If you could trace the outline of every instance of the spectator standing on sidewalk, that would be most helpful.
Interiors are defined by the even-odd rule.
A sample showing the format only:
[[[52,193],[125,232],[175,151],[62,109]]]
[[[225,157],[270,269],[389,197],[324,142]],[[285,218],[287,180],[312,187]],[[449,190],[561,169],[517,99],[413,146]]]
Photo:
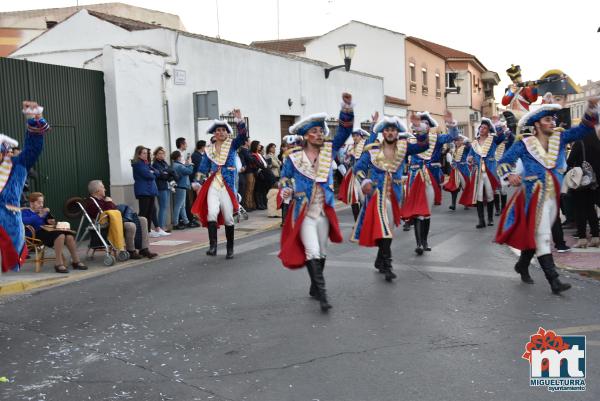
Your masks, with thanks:
[[[134,182],[134,190],[135,196],[139,203],[139,216],[145,217],[148,222],[148,231],[151,232],[151,222],[157,228],[159,227],[156,214],[155,200],[158,195],[158,190],[156,182],[158,172],[151,167],[150,162],[150,150],[142,145],[138,145],[135,150],[134,156],[132,160],[132,166]],[[160,234],[149,233],[151,237],[158,237]]]
[[[184,205],[187,216],[189,216],[189,222],[185,225],[189,225],[191,227],[199,227],[199,225],[196,221],[191,213],[191,207],[195,198],[195,192],[192,191],[190,186],[190,190],[186,191],[185,203]],[[192,154],[188,151],[188,147],[186,139],[182,137],[176,138],[176,145],[177,149],[181,154],[183,160],[189,160]],[[192,179],[195,177],[192,175]]]
[[[158,191],[158,226],[157,231],[161,237],[171,235],[164,230],[166,226],[166,220],[167,212],[169,208],[171,191],[169,187],[169,183],[174,181],[175,179],[171,168],[165,159],[166,153],[165,149],[162,147],[157,147],[153,152],[153,159],[152,168],[158,172],[156,180]]]
[[[594,247],[600,247],[600,233],[598,216],[595,207],[600,205],[600,188],[597,184],[581,189],[571,190],[574,207],[578,241],[575,247],[579,248]],[[574,143],[567,161],[569,168],[582,167],[584,160],[591,165],[597,180],[600,178],[600,138],[596,135],[589,135],[583,139]],[[587,224],[590,228],[591,239],[588,244],[587,235]]]
[[[191,161],[191,156],[184,161],[183,156],[180,151],[175,150],[171,155],[172,168],[178,178],[176,187],[175,196],[173,216],[173,220],[180,222],[173,229],[183,229],[187,227],[197,227],[197,225],[192,225],[192,223],[189,219],[185,208],[186,196],[191,187],[190,182],[190,177],[194,171],[194,166]]]
[[[282,162],[280,160],[276,152],[276,146],[274,143],[270,143],[266,149],[266,153],[265,158],[270,165],[270,168],[276,180],[279,180],[281,167]]]

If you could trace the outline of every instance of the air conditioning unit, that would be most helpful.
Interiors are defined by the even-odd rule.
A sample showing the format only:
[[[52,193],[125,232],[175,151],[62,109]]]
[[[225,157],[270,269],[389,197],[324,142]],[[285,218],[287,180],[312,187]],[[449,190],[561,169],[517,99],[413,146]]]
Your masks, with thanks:
[[[481,117],[480,118],[480,113],[477,111],[476,111],[470,114],[470,120],[471,122],[475,122],[479,121]]]

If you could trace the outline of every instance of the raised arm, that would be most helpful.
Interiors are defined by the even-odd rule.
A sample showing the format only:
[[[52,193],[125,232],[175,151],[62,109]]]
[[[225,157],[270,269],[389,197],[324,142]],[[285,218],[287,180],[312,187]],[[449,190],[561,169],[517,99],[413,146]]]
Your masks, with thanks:
[[[42,115],[43,107],[39,106],[36,102],[30,101],[23,101],[23,112],[27,118],[27,130],[25,134],[25,139],[22,153],[12,160],[16,164],[20,164],[25,166],[27,170],[34,166],[42,152],[44,140],[43,135],[45,133],[51,128]]]
[[[236,151],[246,142],[248,135],[247,128],[244,120],[241,113],[240,109],[234,109],[233,114],[234,112],[234,121],[236,122],[238,134],[237,135],[232,142],[230,150]]]
[[[586,111],[581,121],[581,124],[576,127],[570,129],[563,132],[561,136],[561,142],[564,144],[583,139],[586,136],[595,133],[595,126],[599,123],[598,106],[600,99],[600,97],[589,99]]]
[[[343,146],[352,133],[354,122],[354,115],[352,99],[352,95],[348,93],[342,93],[342,100],[341,109],[339,115],[339,124],[334,138],[332,142],[332,151],[335,153]]]
[[[445,123],[449,133],[440,135],[439,134],[437,142],[443,144],[449,143],[453,141],[458,137],[459,133],[457,121],[453,119],[452,113],[448,110],[447,110],[444,117]]]

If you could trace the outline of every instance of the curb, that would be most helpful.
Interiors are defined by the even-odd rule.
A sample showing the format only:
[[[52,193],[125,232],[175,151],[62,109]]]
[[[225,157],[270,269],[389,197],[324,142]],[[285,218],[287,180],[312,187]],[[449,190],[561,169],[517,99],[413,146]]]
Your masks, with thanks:
[[[115,266],[106,267],[96,270],[78,274],[73,276],[39,279],[20,280],[5,284],[0,286],[0,297],[24,293],[31,293],[72,283],[122,270],[131,267],[142,265],[148,262],[170,258],[182,254],[206,248],[209,244],[208,242],[201,242],[181,249],[173,250],[160,255],[154,259],[146,259],[131,261],[127,261]],[[262,228],[249,232],[241,232],[239,236],[235,239],[240,239],[270,231],[280,227],[280,223],[278,221]],[[226,240],[220,240],[218,244],[224,244]]]

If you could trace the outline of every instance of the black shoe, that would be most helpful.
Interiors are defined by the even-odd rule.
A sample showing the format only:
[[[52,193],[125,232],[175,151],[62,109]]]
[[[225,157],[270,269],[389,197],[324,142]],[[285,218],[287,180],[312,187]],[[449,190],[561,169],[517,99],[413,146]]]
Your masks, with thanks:
[[[226,247],[227,251],[226,255],[226,259],[233,259],[234,255],[234,227],[233,225],[227,226],[226,224],[225,229],[227,241],[227,245]]]
[[[200,227],[200,224],[198,222],[191,220],[193,221],[190,221],[187,225],[188,228],[195,228]]]
[[[133,251],[127,251],[129,254],[129,259],[132,260],[137,260],[142,259],[142,256],[135,250],[131,250]]]
[[[73,262],[72,265],[73,270],[88,270],[88,266],[81,262],[76,262],[78,263]]]
[[[561,282],[558,277],[549,282],[551,283],[550,284],[551,288],[553,294],[558,295],[562,292],[566,291],[572,287],[571,284]]]
[[[456,211],[456,206],[452,205],[451,206],[450,204],[449,209],[454,211],[455,209]]]
[[[176,230],[183,230],[188,226],[184,225],[186,224],[180,223],[175,226],[173,226],[173,229]]]
[[[205,253],[209,256],[216,256],[217,252],[217,223],[215,222],[208,222],[208,226],[207,226],[209,237],[209,248],[207,252]]]
[[[563,244],[556,246],[556,248],[558,253],[565,253],[571,251],[571,248],[565,244]]]
[[[145,248],[140,250],[139,255],[143,257],[147,257],[148,259],[152,259],[158,256],[158,254],[156,253],[151,252],[148,248]]]

